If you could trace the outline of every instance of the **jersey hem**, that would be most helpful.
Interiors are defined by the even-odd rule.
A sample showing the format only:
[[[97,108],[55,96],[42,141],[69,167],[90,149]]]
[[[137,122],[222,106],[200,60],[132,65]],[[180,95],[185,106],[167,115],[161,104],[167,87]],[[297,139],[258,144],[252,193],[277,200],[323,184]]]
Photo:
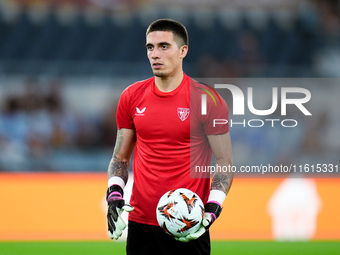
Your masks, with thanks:
[[[152,220],[149,221],[144,219],[139,219],[141,218],[129,216],[128,219],[130,221],[131,221],[142,224],[155,226],[159,226],[158,222],[156,220],[156,222]]]

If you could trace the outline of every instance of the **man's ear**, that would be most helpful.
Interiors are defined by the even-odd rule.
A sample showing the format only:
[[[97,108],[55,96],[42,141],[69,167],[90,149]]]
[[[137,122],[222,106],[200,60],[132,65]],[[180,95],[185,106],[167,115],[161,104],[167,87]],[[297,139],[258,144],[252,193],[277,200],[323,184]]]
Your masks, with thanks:
[[[180,56],[182,59],[185,58],[186,54],[187,56],[188,50],[188,46],[187,45],[183,45],[182,47],[181,45],[180,52]]]

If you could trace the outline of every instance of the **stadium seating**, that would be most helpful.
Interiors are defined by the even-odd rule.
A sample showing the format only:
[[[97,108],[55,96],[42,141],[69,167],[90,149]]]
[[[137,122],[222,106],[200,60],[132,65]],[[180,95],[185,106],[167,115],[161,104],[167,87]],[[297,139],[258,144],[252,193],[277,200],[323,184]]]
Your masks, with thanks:
[[[96,24],[91,24],[83,14],[76,14],[71,22],[63,23],[53,11],[40,22],[36,22],[23,10],[20,15],[13,21],[9,22],[0,16],[0,62],[13,61],[32,66],[30,61],[53,61],[53,67],[61,67],[66,62],[77,61],[78,65],[73,65],[73,72],[87,73],[89,64],[85,62],[103,63],[114,66],[118,62],[131,62],[145,64],[146,55],[144,46],[145,42],[144,35],[146,28],[138,15],[131,17],[128,23],[120,22],[108,15],[101,18]],[[280,67],[281,73],[273,73],[276,75],[287,76],[291,74],[285,72],[287,66],[310,67],[315,49],[321,44],[317,36],[317,27],[312,28],[303,19],[295,18],[292,28],[283,28],[275,18],[275,14],[270,14],[263,28],[256,28],[244,13],[237,14],[239,21],[232,25],[226,24],[225,18],[221,12],[218,16],[213,13],[203,19],[194,15],[189,15],[185,22],[190,35],[190,51],[186,59],[191,63],[196,63],[203,56],[208,55],[219,61],[229,60],[242,61],[243,53],[240,46],[242,37],[245,33],[251,33],[254,37],[255,43],[258,43],[258,54],[267,65]],[[264,72],[259,75],[272,77],[274,68]],[[134,69],[135,74],[142,73],[146,70],[137,64],[137,69]],[[116,72],[111,68],[107,68],[107,72]],[[194,74],[198,74],[198,70],[194,70]]]

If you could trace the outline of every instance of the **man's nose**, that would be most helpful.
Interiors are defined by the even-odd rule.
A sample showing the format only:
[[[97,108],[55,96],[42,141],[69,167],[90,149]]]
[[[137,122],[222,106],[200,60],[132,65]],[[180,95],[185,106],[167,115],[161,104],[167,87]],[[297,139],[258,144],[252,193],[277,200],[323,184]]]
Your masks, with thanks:
[[[151,54],[151,57],[154,59],[159,58],[159,50],[156,48],[154,48]]]

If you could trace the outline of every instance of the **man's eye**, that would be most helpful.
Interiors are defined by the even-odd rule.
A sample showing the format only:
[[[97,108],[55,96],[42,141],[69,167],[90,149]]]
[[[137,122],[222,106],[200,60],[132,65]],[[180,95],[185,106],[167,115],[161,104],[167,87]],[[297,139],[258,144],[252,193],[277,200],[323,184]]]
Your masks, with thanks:
[[[147,50],[152,50],[154,48],[151,46],[147,46]]]
[[[163,45],[162,48],[163,49],[168,49],[168,46],[167,45]]]

